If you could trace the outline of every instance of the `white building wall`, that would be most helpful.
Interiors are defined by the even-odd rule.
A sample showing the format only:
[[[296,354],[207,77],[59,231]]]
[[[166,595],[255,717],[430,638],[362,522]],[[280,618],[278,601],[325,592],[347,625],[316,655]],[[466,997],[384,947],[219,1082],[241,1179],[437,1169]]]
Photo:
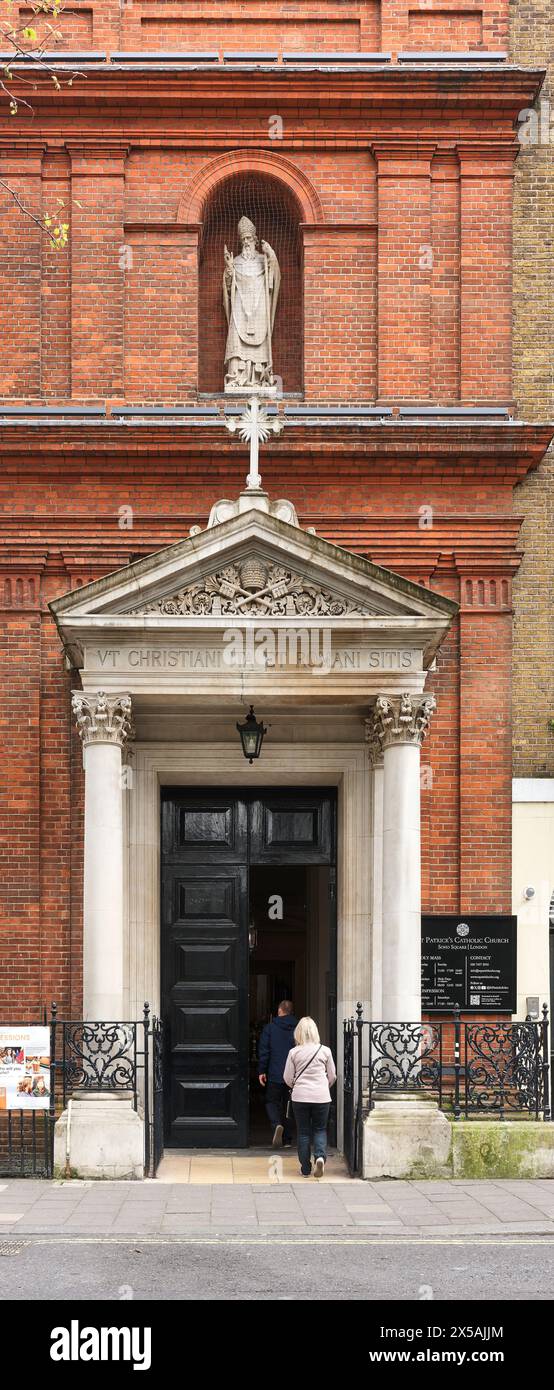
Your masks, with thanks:
[[[554,779],[515,779],[513,783],[513,832],[512,909],[518,920],[518,1017],[525,1018],[528,997],[539,996],[540,1009],[545,1002],[550,1008],[549,933],[549,917],[550,903],[554,889]],[[525,889],[534,889],[534,894],[526,899]]]

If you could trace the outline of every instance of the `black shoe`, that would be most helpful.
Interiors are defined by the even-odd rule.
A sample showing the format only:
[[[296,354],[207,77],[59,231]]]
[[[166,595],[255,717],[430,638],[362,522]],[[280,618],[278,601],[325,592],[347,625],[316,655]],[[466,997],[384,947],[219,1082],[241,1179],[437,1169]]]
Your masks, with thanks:
[[[307,1177],[311,1176],[311,1165],[310,1163],[310,1167],[306,1169],[307,1168],[301,1168],[301,1175]]]

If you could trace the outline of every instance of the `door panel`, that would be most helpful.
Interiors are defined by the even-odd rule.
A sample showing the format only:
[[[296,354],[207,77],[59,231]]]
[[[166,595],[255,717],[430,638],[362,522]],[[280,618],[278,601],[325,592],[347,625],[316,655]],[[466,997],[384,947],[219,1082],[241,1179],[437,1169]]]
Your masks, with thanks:
[[[313,792],[266,792],[253,802],[251,810],[251,830],[250,863],[257,864],[330,863],[333,854],[331,802],[329,793],[318,789]]]
[[[245,861],[247,845],[247,809],[244,799],[239,798],[235,789],[215,789],[211,792],[201,792],[188,795],[178,792],[172,795],[166,789],[163,794],[162,812],[164,862],[208,864],[212,862]]]
[[[162,933],[162,988],[166,1034],[167,1085],[166,1144],[174,1147],[245,1146],[248,1139],[248,1021],[247,866],[210,865],[209,876],[201,866],[187,864],[177,867],[165,865],[163,875]]]

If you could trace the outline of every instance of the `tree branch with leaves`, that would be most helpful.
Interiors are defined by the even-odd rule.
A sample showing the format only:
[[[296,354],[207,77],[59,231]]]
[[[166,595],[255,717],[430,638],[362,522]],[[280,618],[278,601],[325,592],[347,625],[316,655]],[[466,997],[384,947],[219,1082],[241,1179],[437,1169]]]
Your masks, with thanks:
[[[63,0],[32,0],[29,6],[35,21],[43,21],[41,38],[34,23],[16,24],[9,18],[15,0],[4,0],[8,17],[0,21],[0,43],[8,45],[9,54],[0,67],[0,103],[2,96],[7,101],[10,117],[17,117],[22,111],[34,115],[32,103],[25,95],[25,88],[36,90],[36,76],[40,75],[49,79],[57,92],[64,86],[71,87],[75,79],[83,74],[71,69],[63,73],[51,60],[50,48],[64,41],[63,31],[56,24],[63,11]],[[64,199],[57,199],[59,214],[37,214],[28,208],[16,190],[1,177],[0,185],[11,197],[22,213],[36,223],[48,238],[54,250],[63,250],[68,243],[69,223],[63,220]]]

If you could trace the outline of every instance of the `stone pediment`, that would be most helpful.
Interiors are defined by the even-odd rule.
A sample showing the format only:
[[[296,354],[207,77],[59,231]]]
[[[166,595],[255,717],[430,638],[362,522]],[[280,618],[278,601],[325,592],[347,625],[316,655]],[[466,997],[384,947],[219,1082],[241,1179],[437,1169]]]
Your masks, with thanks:
[[[162,631],[183,639],[188,631],[199,634],[254,620],[278,625],[316,623],[341,632],[374,630],[384,635],[389,623],[399,637],[402,629],[421,645],[427,664],[445,634],[458,605],[276,516],[253,508],[210,527],[53,602],[51,608],[65,646],[80,665],[84,647],[104,632],[137,638],[138,632]]]

